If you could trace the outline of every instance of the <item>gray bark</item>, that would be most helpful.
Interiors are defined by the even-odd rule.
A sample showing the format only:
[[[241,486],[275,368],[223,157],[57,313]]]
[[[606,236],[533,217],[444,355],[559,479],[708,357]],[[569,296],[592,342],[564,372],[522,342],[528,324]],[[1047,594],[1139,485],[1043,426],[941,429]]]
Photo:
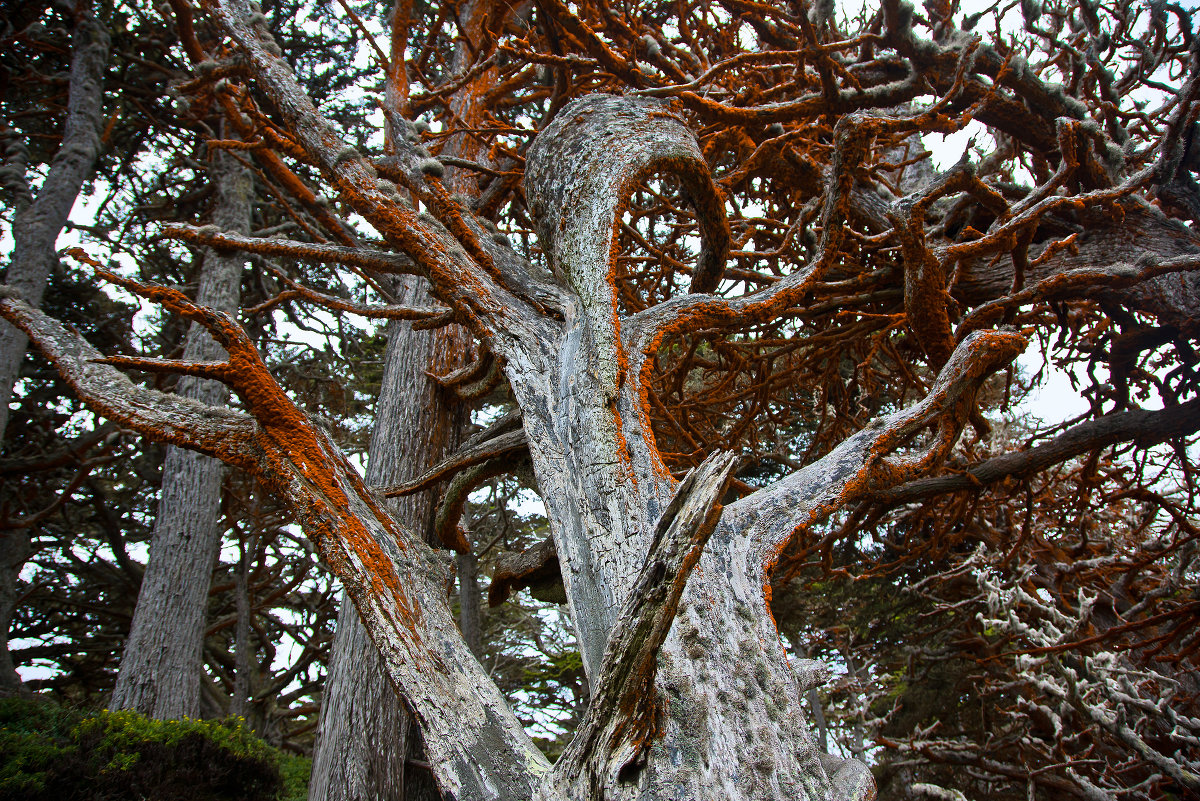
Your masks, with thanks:
[[[13,222],[13,254],[5,280],[6,285],[35,307],[40,305],[49,275],[58,258],[55,244],[84,183],[90,175],[101,148],[100,136],[103,99],[102,79],[109,55],[109,34],[96,18],[89,2],[80,2],[77,11],[77,22],[72,41],[72,59],[69,83],[68,108],[60,147],[52,160],[45,180],[33,201],[19,210]],[[6,427],[12,390],[28,341],[23,333],[6,323],[0,325],[0,440]]]
[[[250,537],[249,542],[242,543],[238,568],[235,578],[236,626],[235,633],[235,678],[229,712],[232,716],[246,717],[250,710],[250,703],[254,692],[253,683],[253,665],[254,649],[251,634],[253,610],[251,604],[249,582],[258,540],[257,533]]]
[[[395,522],[335,443],[292,402],[271,376],[251,339],[229,316],[195,304],[178,291],[144,286],[104,271],[101,276],[154,300],[190,320],[203,323],[230,355],[226,363],[204,366],[129,357],[103,357],[81,337],[17,298],[0,297],[0,314],[29,334],[80,398],[99,413],[157,439],[173,442],[248,470],[291,509],[325,561],[340,578],[383,659],[390,682],[408,700],[425,732],[429,763],[442,788],[457,798],[528,798],[550,768],[462,640],[446,602],[447,571],[444,560],[423,541]],[[247,412],[236,412],[134,385],[115,365],[220,376],[241,398]]]
[[[478,562],[473,552],[456,555],[456,561],[459,585],[459,599],[460,603],[459,624],[464,639],[474,655],[478,658],[482,656],[482,614],[480,602],[480,588],[478,580]]]
[[[823,679],[815,665],[788,661],[767,607],[770,569],[795,532],[834,510],[924,473],[945,458],[972,412],[980,385],[1025,346],[1021,336],[996,330],[971,334],[952,352],[925,400],[870,424],[817,462],[721,511],[721,459],[717,457],[679,484],[661,467],[643,408],[642,369],[667,331],[744,323],[795,304],[840,245],[841,213],[856,162],[853,120],[835,130],[835,173],[827,192],[821,251],[810,266],[757,293],[733,299],[689,294],[622,320],[613,315],[612,244],[618,208],[635,176],[660,168],[683,174],[693,195],[714,189],[700,180],[701,157],[683,121],[657,104],[599,96],[575,103],[535,143],[528,158],[526,195],[537,215],[545,252],[563,288],[557,297],[562,319],[545,317],[461,256],[452,265],[470,278],[455,284],[446,265],[430,259],[428,268],[452,303],[486,320],[487,342],[502,359],[522,412],[536,478],[545,499],[571,603],[594,696],[579,749],[550,769],[472,655],[448,611],[445,571],[427,545],[393,520],[327,436],[307,419],[272,380],[249,339],[229,318],[198,309],[176,293],[122,283],[209,327],[231,355],[217,373],[240,395],[248,415],[219,411],[138,389],[109,365],[149,366],[145,360],[111,359],[101,365],[88,345],[18,300],[0,298],[0,312],[29,330],[75,391],[106,416],[245,467],[289,504],[327,563],[342,579],[395,687],[410,702],[427,736],[429,762],[443,789],[460,799],[732,799],[736,801],[870,799],[875,789],[863,764],[822,755],[808,732],[800,697]],[[372,179],[355,164],[329,160],[368,187]],[[496,249],[496,274],[519,266]],[[935,433],[918,449],[911,438],[932,425]],[[417,233],[436,239],[446,235],[432,226]]]
[[[378,651],[363,628],[355,608],[343,596],[327,678],[309,793],[310,801],[398,801],[414,797],[411,785],[406,795],[406,771],[413,721],[388,681]],[[371,485],[394,483],[414,477],[456,448],[465,422],[463,408],[446,403],[439,386],[426,373],[445,374],[457,367],[456,356],[465,352],[465,334],[458,328],[415,332],[409,322],[391,323],[387,358],[370,446],[366,481]],[[389,501],[391,512],[401,524],[429,539],[435,510],[433,494],[425,492]],[[424,280],[408,277],[397,300],[410,305],[429,305],[428,284]]]
[[[310,801],[417,801],[441,797],[426,774],[406,782],[408,757],[422,754],[415,720],[387,683],[385,670],[353,607],[343,597],[323,700],[309,793]],[[387,362],[376,410],[376,424],[369,450],[367,481],[370,486],[389,485],[412,479],[456,449],[467,421],[466,409],[448,403],[428,373],[444,375],[458,367],[467,350],[470,335],[455,326],[435,332],[414,331],[409,323],[393,322],[389,332]],[[436,509],[430,491],[388,502],[395,519],[431,542]],[[426,280],[407,277],[399,302],[415,307],[428,306],[432,300]],[[388,80],[388,108],[402,108],[406,89]],[[449,180],[452,191],[475,192],[452,171]],[[455,73],[465,68],[468,49],[460,45],[456,54]],[[455,113],[462,119],[470,119],[476,111],[456,104]],[[468,3],[459,16],[470,21],[479,3]],[[403,58],[403,43],[393,43],[393,58]],[[403,140],[406,131],[390,130],[389,141]],[[462,143],[452,143],[446,153],[461,155]],[[478,637],[470,649],[479,654]],[[401,13],[399,2],[391,13]]]
[[[158,398],[94,363],[95,352],[18,300],[0,298],[0,311],[33,334],[67,380],[94,408],[160,438],[172,438],[249,468],[288,503],[348,591],[393,683],[410,703],[428,735],[429,762],[444,790],[461,799],[731,799],[735,801],[869,799],[875,790],[862,763],[828,757],[813,744],[799,699],[824,679],[818,665],[786,657],[768,607],[771,568],[794,534],[840,508],[912,481],[944,461],[972,413],[981,384],[1025,347],[1023,336],[1002,330],[977,331],[951,347],[927,397],[909,408],[877,419],[813,464],[721,510],[719,457],[679,483],[666,471],[655,448],[645,408],[644,368],[666,336],[706,329],[738,329],[776,316],[802,299],[838,256],[855,175],[871,144],[865,117],[848,113],[834,127],[832,169],[823,195],[818,250],[810,262],[766,288],[733,299],[693,292],[621,319],[615,312],[613,242],[621,204],[640,177],[659,169],[679,174],[696,204],[713,281],[719,274],[726,224],[705,162],[683,120],[662,104],[595,95],[568,106],[529,148],[525,189],[554,278],[538,274],[449,199],[433,210],[460,230],[421,216],[360,158],[343,158],[344,143],[250,26],[246,2],[210,0],[205,6],[244,56],[313,162],[395,248],[405,251],[502,362],[521,410],[534,471],[543,494],[594,697],[571,754],[552,768],[541,758],[457,631],[445,599],[445,573],[431,549],[392,519],[327,437],[309,423],[271,380],[248,339],[228,318],[206,317],[168,292],[153,291],[165,306],[206,322],[231,353],[223,378],[241,394],[249,414],[224,416]],[[417,150],[398,147],[396,158],[413,193],[424,199]]]
[[[227,469],[220,461],[171,445],[166,454],[160,500],[146,568],[111,703],[112,709],[133,709],[160,720],[199,716],[203,636],[211,576],[219,551],[223,526],[220,512],[221,486]],[[213,223],[223,228],[244,233],[249,230],[253,196],[252,176],[239,161],[223,152],[214,155],[210,164],[218,194]],[[207,251],[204,255],[196,301],[202,305],[230,313],[238,307],[243,257]],[[228,388],[220,382],[191,376],[181,377],[176,393],[211,406],[223,406],[228,400]],[[183,358],[190,362],[213,362],[224,358],[226,352],[199,326],[194,323],[188,331]]]
[[[99,153],[103,97],[102,82],[109,55],[109,35],[85,0],[79,3],[73,37],[67,113],[60,147],[51,161],[48,172],[35,199],[29,199],[27,182],[18,193],[17,212],[12,225],[13,251],[5,279],[6,289],[37,307],[41,302],[48,277],[58,258],[55,244],[84,182],[91,173]],[[0,536],[0,695],[26,692],[8,649],[8,634],[16,600],[18,574],[32,552],[29,530],[12,528]],[[4,439],[13,389],[28,342],[24,333],[6,322],[0,322],[0,443]],[[17,151],[23,151],[22,145],[13,143]],[[23,165],[11,163],[16,170]]]
[[[0,533],[0,697],[15,695],[27,696],[31,692],[23,683],[16,669],[8,644],[8,635],[18,596],[18,576],[25,562],[31,554],[32,548],[28,528],[10,528]]]

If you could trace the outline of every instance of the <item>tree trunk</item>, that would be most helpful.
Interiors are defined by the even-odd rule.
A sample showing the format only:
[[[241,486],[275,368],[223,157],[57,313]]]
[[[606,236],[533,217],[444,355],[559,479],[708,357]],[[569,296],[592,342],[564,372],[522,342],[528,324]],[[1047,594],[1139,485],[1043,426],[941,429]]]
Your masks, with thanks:
[[[103,99],[102,82],[109,55],[109,33],[95,17],[89,2],[80,2],[77,11],[78,18],[71,45],[73,54],[70,73],[68,108],[60,147],[51,162],[49,171],[34,200],[25,206],[18,200],[17,213],[12,225],[13,253],[5,281],[7,286],[32,305],[39,306],[51,271],[58,258],[55,244],[85,181],[90,175],[101,148],[100,134]],[[9,400],[28,341],[25,335],[7,323],[0,325],[0,440],[7,425]]]
[[[245,718],[250,712],[250,704],[254,691],[253,673],[254,669],[254,647],[251,634],[253,612],[249,589],[250,579],[258,544],[258,535],[256,531],[248,540],[241,543],[240,555],[234,588],[236,607],[235,650],[235,676],[229,714]]]
[[[415,721],[387,681],[377,650],[364,632],[356,612],[343,595],[326,684],[309,793],[310,801],[358,801],[364,799],[411,801],[441,798],[428,770],[420,770],[407,781],[409,759],[423,753]],[[370,447],[366,481],[371,486],[389,485],[416,477],[457,448],[467,421],[466,409],[450,403],[427,373],[445,375],[460,366],[467,352],[470,336],[455,326],[435,332],[414,331],[409,323],[393,322],[389,332],[387,360]],[[409,85],[404,66],[404,30],[411,7],[398,1],[392,11],[393,39],[391,50],[394,74],[387,81],[386,104],[397,111],[405,105]],[[392,501],[390,509],[398,522],[430,541],[436,509],[431,493],[425,492]],[[416,306],[428,305],[431,299],[426,280],[408,277],[398,301]],[[478,96],[471,91],[474,82],[458,95],[454,111],[469,123],[478,116]],[[469,196],[477,192],[454,170],[447,179],[451,189]],[[479,9],[489,4],[471,2],[459,14],[469,25],[478,24]],[[462,138],[448,146],[447,154],[466,155],[474,140]],[[469,50],[459,45],[454,71],[462,71],[469,63]],[[388,141],[406,132],[389,130]]]
[[[144,286],[103,271],[101,275],[207,327],[229,352],[229,362],[211,368],[158,362],[165,369],[217,374],[239,394],[246,413],[217,409],[134,385],[114,367],[151,366],[145,358],[101,357],[87,342],[17,299],[0,299],[0,312],[33,335],[69,385],[95,410],[157,438],[185,445],[249,470],[290,506],[330,568],[342,579],[393,683],[419,715],[433,769],[443,790],[461,799],[735,799],[739,801],[869,799],[875,790],[862,763],[826,757],[810,741],[799,699],[822,678],[815,665],[787,660],[768,606],[770,568],[797,529],[940,464],[957,441],[984,381],[1016,356],[1026,341],[1016,333],[993,331],[971,333],[953,351],[923,400],[870,423],[823,458],[721,510],[736,459],[718,453],[678,483],[661,467],[641,404],[646,363],[667,331],[753,316],[795,303],[811,270],[741,299],[689,294],[623,320],[613,316],[611,238],[629,176],[666,165],[684,176],[703,160],[681,119],[652,104],[598,95],[575,104],[541,134],[528,159],[526,189],[552,270],[576,295],[558,322],[535,317],[529,305],[497,288],[482,271],[444,290],[467,309],[485,309],[509,337],[491,336],[521,407],[535,470],[548,510],[573,608],[601,621],[578,629],[593,700],[572,742],[551,769],[467,647],[448,610],[444,560],[391,517],[336,445],[300,411],[271,377],[253,343],[232,318],[197,306],[176,290]],[[854,161],[830,185],[821,249],[835,252],[842,225],[837,215]],[[833,147],[852,158],[856,134],[839,123]],[[699,207],[714,196],[712,184],[692,183],[693,199]],[[701,231],[707,246],[721,238],[712,229]]]
[[[166,454],[160,500],[148,560],[111,703],[112,709],[134,709],[159,720],[199,716],[203,637],[211,575],[219,550],[223,528],[220,512],[221,488],[226,469],[220,461],[171,445]],[[252,175],[234,158],[220,151],[210,160],[218,197],[213,222],[225,230],[249,231],[253,194]],[[238,308],[243,257],[205,252],[196,302],[211,308],[231,312]],[[216,381],[189,376],[180,378],[177,394],[221,407],[228,401],[228,387]],[[202,328],[195,324],[188,330],[183,359],[190,361],[219,361],[225,352]]]
[[[35,307],[40,305],[49,276],[58,258],[55,244],[85,180],[90,176],[100,149],[101,112],[103,103],[102,82],[109,56],[109,33],[97,20],[88,1],[79,3],[73,37],[67,113],[60,147],[36,196],[31,202],[27,183],[16,201],[16,215],[12,225],[13,249],[5,280],[5,290],[16,294]],[[25,692],[8,648],[8,632],[14,610],[19,572],[33,551],[28,529],[10,529],[0,536],[0,696]],[[26,335],[6,322],[0,322],[0,443],[4,438],[12,393],[28,342]]]
[[[343,596],[325,689],[309,794],[310,801],[361,801],[367,799],[398,801],[416,797],[405,780],[413,721],[387,679],[377,649],[367,635],[352,604]],[[390,328],[387,358],[370,447],[366,480],[369,485],[392,484],[418,475],[456,448],[465,422],[462,406],[446,402],[440,387],[427,374],[445,374],[458,367],[457,358],[466,351],[465,335],[459,328],[415,332],[409,323],[393,322]],[[399,523],[429,539],[436,505],[429,492],[390,501],[390,509]],[[405,280],[398,301],[413,305],[427,305],[430,300],[426,281],[410,277]]]
[[[463,553],[456,556],[456,561],[459,585],[459,598],[460,604],[459,625],[465,641],[478,659],[482,656],[482,612],[480,602],[480,590],[478,578],[478,562],[474,553]]]
[[[21,569],[32,551],[28,528],[10,528],[0,534],[1,557],[0,566],[0,697],[16,695],[28,696],[30,692],[17,673],[8,644],[8,636],[18,594],[17,580]]]

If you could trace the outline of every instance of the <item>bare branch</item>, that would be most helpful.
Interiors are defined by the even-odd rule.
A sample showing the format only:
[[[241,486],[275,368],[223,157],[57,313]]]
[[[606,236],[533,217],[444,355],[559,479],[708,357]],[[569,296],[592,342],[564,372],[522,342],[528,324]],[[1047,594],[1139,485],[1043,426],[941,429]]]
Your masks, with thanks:
[[[740,526],[772,559],[794,534],[835,509],[899,483],[940,462],[957,439],[959,431],[974,410],[976,394],[985,379],[1016,356],[1026,346],[1025,338],[1013,333],[991,331],[974,333],[958,345],[925,398],[911,407],[875,421],[867,428],[847,439],[826,456],[786,478],[731,504],[725,519]],[[937,425],[937,433],[926,447],[902,457],[887,457],[888,453],[906,443],[913,435],[929,425]]]
[[[355,267],[382,274],[423,274],[409,256],[357,247],[310,243],[284,239],[252,237],[207,226],[201,227],[179,224],[164,226],[162,234],[165,238],[182,240],[196,245],[222,250],[234,250],[266,256],[297,259],[304,262],[324,264],[338,264]]]
[[[223,408],[211,407],[194,400],[171,395],[137,385],[115,368],[103,363],[103,356],[80,336],[21,300],[8,295],[0,300],[0,315],[22,330],[55,367],[78,396],[93,409],[119,425],[160,441],[189,448],[243,467],[253,464],[255,425],[251,416]]]
[[[1141,447],[1146,447],[1200,430],[1200,401],[1194,400],[1182,405],[1157,411],[1140,410],[1115,413],[1077,425],[1044,444],[991,458],[958,474],[923,478],[878,493],[872,499],[881,503],[892,504],[906,503],[942,493],[960,491],[976,491],[1001,480],[1029,476],[1074,457],[1119,443],[1133,441]]]

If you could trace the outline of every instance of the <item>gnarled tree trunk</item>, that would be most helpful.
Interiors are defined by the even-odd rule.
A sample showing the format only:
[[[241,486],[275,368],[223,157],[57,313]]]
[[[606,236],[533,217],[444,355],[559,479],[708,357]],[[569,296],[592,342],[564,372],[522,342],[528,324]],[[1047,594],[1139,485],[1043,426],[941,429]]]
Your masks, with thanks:
[[[733,801],[867,799],[875,792],[865,765],[821,753],[806,726],[801,698],[822,679],[819,665],[787,659],[769,610],[770,570],[796,533],[848,505],[911,481],[944,461],[972,413],[981,384],[1025,347],[1024,337],[1007,329],[949,331],[944,288],[937,295],[919,268],[942,269],[921,239],[921,204],[896,202],[888,210],[912,275],[903,288],[909,326],[937,372],[923,400],[874,421],[804,468],[728,506],[721,506],[736,459],[716,453],[680,482],[669,474],[657,449],[646,408],[651,359],[670,336],[712,329],[737,330],[776,318],[801,302],[841,255],[858,171],[880,133],[912,130],[913,120],[854,112],[840,116],[828,144],[833,159],[820,201],[819,238],[809,262],[758,290],[731,298],[716,294],[730,237],[721,197],[694,137],[675,108],[653,100],[595,94],[567,105],[537,137],[526,156],[525,193],[550,272],[541,271],[510,248],[426,169],[430,159],[415,146],[397,143],[385,169],[433,212],[423,215],[322,117],[254,24],[253,11],[243,0],[207,0],[205,7],[242,56],[305,157],[386,240],[500,359],[521,412],[532,465],[545,501],[593,700],[570,745],[553,767],[538,753],[457,630],[446,600],[444,560],[394,518],[320,429],[312,425],[271,379],[246,336],[229,317],[199,307],[171,290],[118,282],[209,328],[230,355],[224,363],[170,363],[119,357],[100,365],[86,344],[15,298],[0,300],[0,311],[29,331],[75,389],[96,409],[147,434],[209,453],[249,470],[288,503],[352,598],[389,680],[410,704],[426,737],[430,763],[443,791],[459,799],[685,799]],[[678,176],[695,208],[704,245],[690,291],[628,316],[618,312],[614,239],[623,205],[639,180],[658,171]],[[132,386],[112,365],[218,377],[239,393],[247,413],[223,412]],[[379,261],[378,255],[308,244],[242,242],[247,249]],[[231,245],[237,238],[180,228],[180,238]],[[945,185],[983,193],[966,170],[946,177]],[[815,99],[846,105],[860,95]],[[427,315],[430,309],[396,308],[396,314]]]

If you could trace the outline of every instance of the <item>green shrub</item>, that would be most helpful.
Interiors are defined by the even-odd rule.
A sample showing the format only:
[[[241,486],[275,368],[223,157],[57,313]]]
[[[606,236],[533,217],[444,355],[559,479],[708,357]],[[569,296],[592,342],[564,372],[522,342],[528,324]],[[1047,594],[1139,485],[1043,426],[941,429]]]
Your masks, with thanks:
[[[312,766],[312,758],[280,751],[278,755],[278,763],[283,783],[283,787],[279,797],[280,801],[306,801],[308,794],[308,788]]]
[[[112,801],[147,798],[157,801],[245,801],[265,799],[300,801],[306,796],[309,760],[277,751],[252,734],[240,720],[212,721],[201,720],[155,721],[130,711],[89,713],[63,709],[45,701],[0,700],[0,801]]]
[[[81,717],[77,714],[52,704],[35,702],[17,698],[0,699],[0,800],[51,798],[62,795],[62,788],[57,785],[62,766],[75,763],[76,749],[69,742],[68,734]]]

